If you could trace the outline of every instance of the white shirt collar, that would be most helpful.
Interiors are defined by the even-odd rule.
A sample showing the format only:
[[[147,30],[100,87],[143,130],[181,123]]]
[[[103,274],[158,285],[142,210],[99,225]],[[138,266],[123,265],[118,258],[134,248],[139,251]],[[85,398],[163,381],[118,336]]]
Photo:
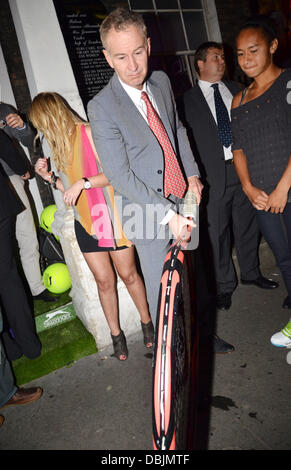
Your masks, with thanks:
[[[211,82],[199,79],[198,82],[198,84],[202,90],[203,91],[208,91],[214,83],[218,83],[219,85],[224,87],[225,86],[223,82],[221,81],[215,82]]]
[[[126,84],[118,77],[120,83],[133,102],[137,104],[140,102],[141,98],[141,92],[144,91],[149,94],[149,91],[147,86],[147,82],[144,82],[142,90],[135,88]]]
[[[147,114],[146,105],[144,101],[141,97],[142,90],[143,92],[144,90],[147,94],[151,103],[158,114],[159,114],[159,110],[157,104],[153,95],[146,81],[143,85],[143,89],[139,90],[126,84],[118,77],[119,80],[121,85],[129,97],[140,112],[145,120],[147,121]]]

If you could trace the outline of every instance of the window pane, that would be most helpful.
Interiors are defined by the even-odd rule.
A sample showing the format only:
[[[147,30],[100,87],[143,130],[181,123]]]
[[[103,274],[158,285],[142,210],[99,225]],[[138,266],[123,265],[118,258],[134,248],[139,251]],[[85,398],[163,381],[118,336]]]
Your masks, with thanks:
[[[107,13],[110,13],[114,8],[119,7],[123,7],[128,8],[128,2],[125,0],[117,1],[119,0],[102,0],[102,2],[93,2],[92,0],[92,4],[95,6],[95,10],[98,3],[103,4],[107,11]],[[78,2],[78,0],[75,1],[77,7],[79,6],[78,3],[82,3],[82,8],[86,8],[86,6],[85,6],[88,2],[87,0],[82,2]],[[83,5],[84,3],[84,7]]]
[[[202,13],[195,12],[190,12],[188,13],[184,12],[183,15],[184,21],[190,49],[195,50],[202,43],[208,40],[207,35],[206,28],[204,22],[204,18]]]
[[[151,43],[151,53],[161,53],[163,50],[162,46],[160,33],[158,25],[157,16],[153,13],[143,13],[143,17],[148,31],[148,36],[150,37]]]
[[[156,8],[159,9],[178,9],[178,5],[177,0],[156,0]]]
[[[184,9],[202,9],[201,2],[201,0],[180,0],[181,8]]]
[[[159,20],[161,31],[162,40],[164,52],[170,52],[177,51],[186,50],[186,44],[180,14],[178,13],[159,13]]]
[[[130,0],[130,6],[132,10],[145,9],[153,9],[153,5],[152,0]]]
[[[186,60],[187,60],[185,56],[165,56],[165,64],[167,73],[171,81],[172,86],[174,94],[176,99],[184,94],[187,89],[191,88],[191,83],[188,76],[186,65]]]

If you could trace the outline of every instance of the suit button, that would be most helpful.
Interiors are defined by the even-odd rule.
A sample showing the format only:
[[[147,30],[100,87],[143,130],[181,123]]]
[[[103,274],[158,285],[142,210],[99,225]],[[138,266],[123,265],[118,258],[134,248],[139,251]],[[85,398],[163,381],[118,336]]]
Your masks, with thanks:
[[[158,170],[157,172],[158,174],[162,174],[162,170]]]
[[[157,191],[160,192],[163,190],[160,188],[158,188]]]

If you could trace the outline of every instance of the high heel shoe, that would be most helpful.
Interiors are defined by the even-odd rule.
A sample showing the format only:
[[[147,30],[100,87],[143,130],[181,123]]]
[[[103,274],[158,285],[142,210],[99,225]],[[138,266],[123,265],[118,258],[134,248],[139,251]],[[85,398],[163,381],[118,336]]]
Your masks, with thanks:
[[[123,331],[121,330],[119,334],[120,335],[113,336],[111,333],[111,337],[112,339],[114,352],[113,356],[117,357],[119,361],[124,361],[127,359],[128,355],[128,351],[126,341],[126,339]],[[125,356],[125,359],[121,359],[121,356]]]
[[[144,339],[144,343],[147,348],[149,348],[153,346],[154,340],[154,327],[152,321],[150,320],[149,322],[145,324],[146,323],[141,322],[141,325]]]

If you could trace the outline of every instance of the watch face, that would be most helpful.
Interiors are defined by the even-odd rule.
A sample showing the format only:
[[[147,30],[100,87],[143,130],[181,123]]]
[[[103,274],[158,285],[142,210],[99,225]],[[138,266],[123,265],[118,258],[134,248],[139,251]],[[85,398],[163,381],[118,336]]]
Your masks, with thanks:
[[[91,188],[91,184],[89,180],[88,179],[84,177],[83,179],[84,181],[84,187],[85,189],[89,189]]]

